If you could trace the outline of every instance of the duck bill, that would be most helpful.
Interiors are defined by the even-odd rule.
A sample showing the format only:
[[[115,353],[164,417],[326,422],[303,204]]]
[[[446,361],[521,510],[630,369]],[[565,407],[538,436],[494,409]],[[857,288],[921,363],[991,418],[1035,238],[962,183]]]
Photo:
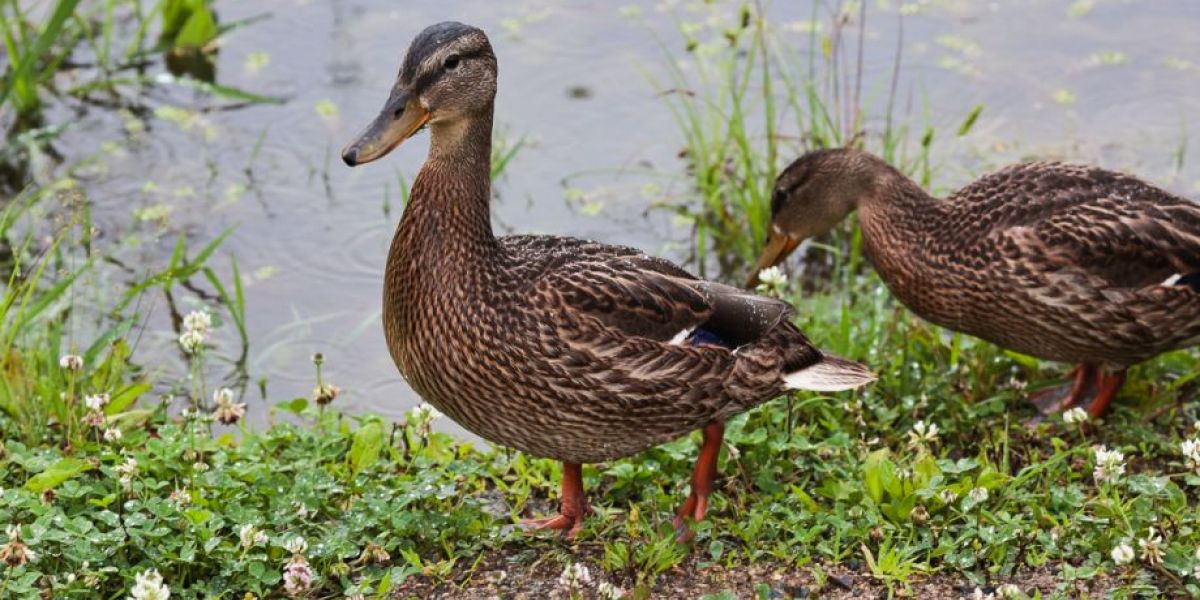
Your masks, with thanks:
[[[771,231],[768,235],[767,243],[746,282],[746,287],[753,288],[759,284],[759,274],[762,270],[779,264],[791,254],[799,244],[801,240],[785,235],[781,235]]]
[[[382,111],[357,139],[345,147],[342,152],[342,158],[349,167],[373,161],[385,155],[424,126],[430,120],[431,114],[422,107],[415,97],[404,90],[396,90],[392,94]]]

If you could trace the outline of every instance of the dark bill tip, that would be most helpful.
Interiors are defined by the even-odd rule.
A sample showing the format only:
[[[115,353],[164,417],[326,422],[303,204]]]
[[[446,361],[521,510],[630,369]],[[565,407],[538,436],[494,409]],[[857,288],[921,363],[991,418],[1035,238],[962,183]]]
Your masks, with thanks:
[[[343,150],[341,155],[343,160],[347,166],[353,167],[358,164],[357,157],[358,159],[358,149],[352,146]]]

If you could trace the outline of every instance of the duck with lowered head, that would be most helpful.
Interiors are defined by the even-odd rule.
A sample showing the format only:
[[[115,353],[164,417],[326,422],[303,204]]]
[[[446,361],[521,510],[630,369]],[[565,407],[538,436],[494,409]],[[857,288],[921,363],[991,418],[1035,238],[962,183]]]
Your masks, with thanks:
[[[430,152],[416,179],[388,255],[384,286],[383,323],[387,344],[397,367],[417,394],[455,421],[488,441],[563,462],[560,515],[524,522],[533,527],[560,530],[574,537],[590,509],[584,496],[580,465],[622,458],[701,429],[704,436],[689,495],[676,520],[680,539],[690,537],[685,521],[703,519],[716,476],[725,420],[793,389],[832,391],[856,388],[874,379],[864,366],[820,352],[789,320],[790,305],[696,277],[673,264],[629,248],[558,236],[526,235],[495,237],[490,222],[490,162],[497,60],[483,30],[451,21],[426,28],[413,40],[383,110],[341,156],[350,167],[378,159],[426,125],[430,129]]]
[[[1085,403],[1093,416],[1102,415],[1124,381],[1126,369],[1166,351],[1200,345],[1200,206],[1138,179],[1099,168],[1051,162],[1019,163],[983,177],[945,199],[934,199],[911,180],[876,156],[850,148],[812,151],[789,165],[775,181],[768,241],[749,283],[755,284],[758,270],[781,263],[803,240],[827,232],[854,211],[858,212],[864,251],[891,292],[914,313],[934,323],[1034,357],[1076,364],[1071,384],[1034,394],[1031,399],[1045,413]]]

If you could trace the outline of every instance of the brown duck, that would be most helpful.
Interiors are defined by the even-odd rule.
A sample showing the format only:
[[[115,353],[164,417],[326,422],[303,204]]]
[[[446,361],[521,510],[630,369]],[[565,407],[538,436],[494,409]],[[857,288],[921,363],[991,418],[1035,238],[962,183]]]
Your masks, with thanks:
[[[1126,368],[1167,351],[1200,344],[1200,205],[1132,177],[1093,167],[1047,162],[1021,164],[987,175],[944,200],[935,199],[883,160],[859,150],[839,149],[810,152],[794,162],[777,178],[771,204],[772,215],[767,245],[749,281],[756,283],[758,270],[780,263],[802,240],[825,233],[857,209],[865,252],[890,290],[916,314],[932,322],[1038,358],[1077,364],[1072,384],[1035,394],[1032,400],[1046,413],[1086,402],[1094,417],[1103,413],[1124,381]]]
[[[342,154],[351,167],[378,159],[426,125],[431,139],[428,156],[416,179],[389,253],[385,275],[383,319],[387,343],[396,365],[414,390],[453,420],[489,441],[563,462],[561,515],[523,523],[576,535],[589,508],[582,493],[581,464],[619,459],[702,428],[703,442],[688,498],[676,519],[681,538],[689,536],[684,519],[702,519],[713,485],[725,419],[793,389],[832,391],[860,387],[874,378],[862,365],[821,353],[789,320],[789,305],[697,278],[669,262],[629,248],[558,236],[493,236],[489,213],[492,122],[498,63],[484,31],[458,23],[440,23],[423,30],[411,44],[387,102],[372,124]]]

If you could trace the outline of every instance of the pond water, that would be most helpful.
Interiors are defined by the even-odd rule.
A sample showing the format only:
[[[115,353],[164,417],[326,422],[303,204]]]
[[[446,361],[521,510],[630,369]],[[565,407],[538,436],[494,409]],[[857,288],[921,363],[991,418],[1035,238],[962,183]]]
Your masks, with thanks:
[[[208,111],[214,100],[192,92],[163,91],[156,105],[177,104],[193,112],[160,112],[132,130],[111,112],[88,110],[58,146],[75,159],[97,154],[104,142],[122,142],[82,175],[103,237],[113,242],[140,234],[123,252],[130,267],[139,272],[168,255],[178,230],[188,231],[195,248],[227,227],[237,227],[214,264],[227,273],[226,255],[234,254],[245,277],[250,343],[247,368],[252,382],[265,376],[271,401],[308,395],[313,386],[312,352],[324,353],[326,380],[342,387],[341,409],[396,417],[419,401],[394,369],[379,324],[382,272],[390,239],[402,210],[400,187],[417,172],[427,147],[427,136],[419,135],[382,161],[354,169],[343,167],[337,152],[380,108],[409,42],[426,24],[459,19],[489,31],[501,68],[496,123],[508,141],[526,140],[498,182],[494,213],[497,232],[553,232],[633,245],[678,259],[687,231],[674,225],[668,213],[648,210],[655,197],[642,189],[650,181],[686,198],[680,137],[667,107],[645,75],[663,65],[664,49],[683,54],[675,19],[704,21],[710,13],[679,6],[667,13],[658,2],[632,2],[640,16],[605,2],[483,1],[396,2],[387,0],[247,0],[216,3],[224,23],[266,12],[271,16],[223,37],[216,71],[219,83],[286,98],[286,103]],[[1200,117],[1200,4],[1192,0],[1027,2],[928,2],[911,4],[904,19],[898,98],[906,111],[937,127],[935,186],[946,191],[984,170],[1023,157],[1059,157],[1133,171],[1180,193],[1200,196],[1200,169],[1190,157],[1188,133]],[[901,28],[894,2],[869,2],[863,89],[886,89]],[[150,324],[137,341],[140,356],[178,355],[163,298],[147,297]],[[807,49],[805,25],[814,12],[808,2],[775,2],[768,14],[790,26],[793,45]],[[976,103],[985,107],[970,135],[945,142]],[[112,288],[129,276],[112,270],[95,282]],[[220,331],[222,348],[231,352],[236,339],[229,324]],[[166,214],[165,223],[133,220],[134,212]],[[266,404],[249,392],[250,409],[262,420]],[[570,188],[584,191],[586,202],[568,201]]]

